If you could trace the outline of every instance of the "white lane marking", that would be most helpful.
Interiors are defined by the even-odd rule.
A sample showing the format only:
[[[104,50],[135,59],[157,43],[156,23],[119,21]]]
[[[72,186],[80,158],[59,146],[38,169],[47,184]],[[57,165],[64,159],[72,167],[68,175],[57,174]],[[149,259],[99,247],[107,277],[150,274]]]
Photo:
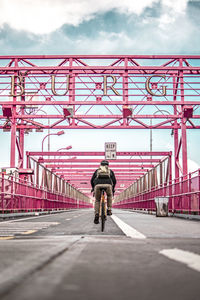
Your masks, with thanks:
[[[3,221],[3,223],[9,223],[18,222],[26,220],[41,218],[54,216],[57,214],[48,214],[37,216],[37,214],[34,215],[36,216],[30,217],[22,218],[15,220],[11,220]],[[73,213],[73,211],[67,210],[63,212]]]
[[[68,221],[72,219],[66,219]]]
[[[27,235],[32,234],[38,231],[36,230],[31,230],[21,233],[23,235]]]
[[[124,222],[116,216],[114,215],[111,216],[111,217],[118,226],[125,234],[127,236],[133,238],[140,239],[144,239],[147,237],[129,225]]]
[[[200,272],[200,255],[187,251],[175,248],[173,249],[164,249],[159,252],[161,254],[171,259],[185,264],[189,267],[199,272]]]
[[[0,236],[10,236],[18,234],[29,234],[34,232],[38,230],[45,229],[52,225],[55,225],[53,226],[60,224],[59,222],[20,222],[16,223],[0,223]]]
[[[23,218],[22,218],[15,220],[3,221],[3,223],[10,223],[23,221],[28,220],[40,218],[49,217],[54,215],[55,217],[55,214],[45,214],[47,215],[38,216]]]

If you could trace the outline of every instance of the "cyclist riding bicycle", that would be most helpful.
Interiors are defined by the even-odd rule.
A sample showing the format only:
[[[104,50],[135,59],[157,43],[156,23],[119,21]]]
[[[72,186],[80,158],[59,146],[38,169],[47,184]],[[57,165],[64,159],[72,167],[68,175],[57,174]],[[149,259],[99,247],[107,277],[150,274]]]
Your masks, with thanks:
[[[100,206],[101,192],[102,188],[104,189],[107,195],[107,215],[112,215],[112,209],[111,211],[112,205],[112,195],[114,195],[116,180],[114,172],[110,169],[109,168],[109,163],[107,160],[103,160],[100,165],[100,166],[94,173],[91,179],[92,193],[94,190],[95,200],[95,216],[94,223],[97,224],[99,223],[99,212]]]

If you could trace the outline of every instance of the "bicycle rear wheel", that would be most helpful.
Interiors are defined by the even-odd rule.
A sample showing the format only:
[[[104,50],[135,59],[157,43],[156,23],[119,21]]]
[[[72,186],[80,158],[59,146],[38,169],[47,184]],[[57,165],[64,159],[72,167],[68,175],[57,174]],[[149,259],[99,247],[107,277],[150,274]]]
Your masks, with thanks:
[[[105,226],[105,204],[106,203],[102,202],[101,211],[101,230],[103,233]]]

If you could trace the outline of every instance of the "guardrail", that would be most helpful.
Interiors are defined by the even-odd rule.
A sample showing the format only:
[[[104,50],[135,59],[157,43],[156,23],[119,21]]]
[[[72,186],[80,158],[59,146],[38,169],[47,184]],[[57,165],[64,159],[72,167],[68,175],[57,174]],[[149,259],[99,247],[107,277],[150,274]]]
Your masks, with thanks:
[[[59,210],[77,208],[88,208],[93,206],[90,202],[90,198],[85,195],[70,185],[66,182],[65,193],[49,190],[43,187],[42,188],[31,182],[24,181],[19,178],[15,178],[2,174],[0,177],[0,213],[26,212],[39,211]]]
[[[135,209],[142,210],[155,211],[156,207],[154,199],[157,197],[169,197],[169,212],[175,213],[188,214],[200,214],[200,169],[196,171],[187,175],[188,176],[178,178],[171,181],[168,185],[155,187],[150,190],[144,191],[135,195],[131,194],[131,187],[124,191],[123,200],[117,201],[116,198],[113,207],[117,208],[128,209]]]

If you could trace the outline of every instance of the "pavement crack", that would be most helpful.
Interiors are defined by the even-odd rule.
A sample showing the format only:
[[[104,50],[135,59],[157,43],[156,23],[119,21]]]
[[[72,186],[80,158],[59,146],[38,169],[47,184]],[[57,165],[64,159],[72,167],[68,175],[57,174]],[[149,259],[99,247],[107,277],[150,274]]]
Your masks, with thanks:
[[[0,278],[0,297],[4,297],[8,295],[12,292],[26,280],[38,272],[40,272],[50,265],[58,258],[75,247],[82,239],[82,235],[74,241],[69,245],[67,246],[62,245],[53,249],[52,250],[49,254],[48,258],[44,258],[44,252],[40,257],[35,256],[34,258],[35,262],[32,267],[29,267],[30,263],[30,259],[28,262],[22,262],[15,264],[14,268],[13,266],[4,272],[1,273]],[[22,267],[22,263],[26,266],[24,270]],[[17,268],[18,272],[18,273],[13,271]],[[43,259],[40,258],[43,256]],[[7,279],[6,277],[7,274]]]

